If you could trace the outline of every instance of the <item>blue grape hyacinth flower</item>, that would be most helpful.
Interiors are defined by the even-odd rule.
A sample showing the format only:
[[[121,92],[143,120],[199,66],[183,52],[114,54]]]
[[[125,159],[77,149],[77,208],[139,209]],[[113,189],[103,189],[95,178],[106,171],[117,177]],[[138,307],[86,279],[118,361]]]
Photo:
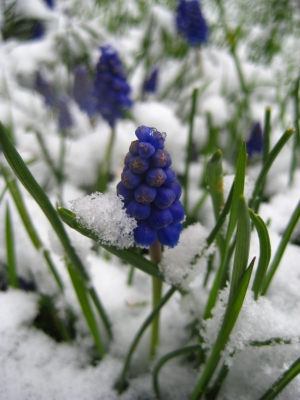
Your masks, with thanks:
[[[127,213],[138,221],[138,226],[134,231],[134,237],[135,241],[138,246],[147,248],[152,245],[157,238],[160,243],[169,247],[173,247],[177,245],[182,227],[182,222],[185,216],[184,209],[179,199],[182,191],[181,186],[177,181],[176,173],[170,168],[172,161],[168,152],[164,149],[164,145],[166,134],[158,131],[154,128],[144,126],[140,126],[135,133],[138,139],[132,142],[124,161],[124,168],[121,176],[121,180],[117,186],[117,194],[123,197],[123,200]]]
[[[253,124],[249,137],[249,138],[246,143],[247,155],[248,153],[249,158],[253,157],[254,154],[261,154],[263,150],[263,137],[262,130],[260,122],[257,122]]]
[[[124,117],[124,111],[132,106],[132,103],[129,97],[131,89],[127,82],[125,73],[117,52],[113,47],[109,46],[101,46],[102,53],[96,68],[96,76],[94,84],[94,94],[96,101],[95,108],[109,124],[114,129],[117,119]]]
[[[67,97],[63,96],[58,100],[58,113],[57,117],[58,121],[58,126],[59,130],[63,131],[71,128],[75,125],[74,124],[69,107],[69,100]]]
[[[144,83],[143,87],[143,91],[146,93],[155,93],[157,90],[158,75],[159,71],[157,67],[155,67],[150,73],[147,77]]]
[[[200,4],[198,0],[180,0],[177,8],[176,19],[176,26],[179,33],[184,36],[190,46],[195,46],[203,44],[207,42],[208,36],[208,27],[201,10]]]
[[[50,83],[45,80],[40,71],[37,71],[35,77],[34,85],[36,90],[44,97],[44,101],[46,106],[50,108],[54,107],[56,103],[56,99],[55,97],[53,88],[50,84]]]
[[[74,99],[78,105],[81,110],[91,117],[95,111],[95,99],[93,96],[93,88],[92,83],[89,77],[87,68],[84,66],[77,66],[74,71],[74,80],[72,93]]]

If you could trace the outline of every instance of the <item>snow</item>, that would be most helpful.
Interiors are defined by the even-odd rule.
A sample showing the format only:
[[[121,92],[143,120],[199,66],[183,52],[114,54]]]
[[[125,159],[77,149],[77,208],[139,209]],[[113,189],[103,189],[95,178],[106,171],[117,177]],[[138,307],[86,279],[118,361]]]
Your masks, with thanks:
[[[115,246],[120,249],[132,247],[134,243],[133,236],[133,230],[137,227],[137,223],[135,219],[128,216],[126,212],[122,198],[116,195],[103,194],[99,192],[96,192],[81,199],[73,200],[71,203],[71,209],[76,215],[76,219],[82,226],[91,230],[97,235],[100,243]]]
[[[0,44],[0,119],[6,127],[12,127],[16,147],[35,178],[45,191],[53,205],[71,208],[80,224],[96,233],[100,243],[115,246],[120,249],[132,247],[136,221],[126,215],[121,199],[114,193],[123,167],[123,161],[138,125],[154,126],[167,134],[165,146],[174,160],[172,166],[180,180],[184,174],[192,91],[198,87],[199,93],[194,123],[193,156],[189,171],[188,210],[192,210],[206,192],[205,166],[212,153],[220,148],[223,156],[223,187],[226,200],[234,178],[237,150],[242,140],[246,139],[253,121],[260,121],[263,127],[266,106],[271,108],[271,149],[285,130],[293,126],[295,118],[292,90],[299,73],[299,37],[286,33],[279,38],[279,50],[269,64],[249,61],[250,42],[271,30],[258,21],[257,14],[264,4],[256,0],[250,5],[240,1],[225,0],[225,14],[230,31],[242,26],[236,49],[249,91],[247,110],[242,109],[243,96],[235,62],[230,53],[216,4],[205,0],[201,3],[211,29],[209,42],[197,56],[195,49],[187,50],[175,31],[174,10],[160,2],[145,2],[145,11],[136,0],[95,7],[95,0],[56,0],[56,7],[51,11],[43,0],[18,0],[18,16],[42,20],[46,30],[45,36],[37,40],[23,40],[18,35],[4,38],[5,2],[0,6],[1,35]],[[30,195],[18,184],[25,206],[42,243],[39,251],[33,246],[0,172],[0,398],[4,400],[32,399],[59,400],[137,400],[154,399],[152,372],[156,361],[167,353],[197,342],[200,331],[208,357],[223,319],[230,289],[229,282],[220,292],[210,320],[201,320],[220,260],[216,243],[206,250],[206,240],[215,223],[211,200],[208,195],[192,223],[182,231],[178,247],[164,250],[159,268],[164,276],[163,294],[174,284],[182,291],[176,291],[160,313],[160,342],[155,360],[149,358],[150,328],[145,332],[133,355],[128,374],[129,388],[119,396],[114,388],[132,340],[151,311],[151,277],[135,268],[132,285],[127,284],[130,267],[76,231],[65,227],[71,242],[87,271],[111,322],[114,337],[110,341],[101,320],[97,319],[106,354],[103,360],[96,358],[94,343],[66,268],[64,250],[51,225]],[[216,399],[257,400],[299,356],[300,296],[299,288],[300,224],[299,220],[266,295],[254,300],[251,288],[257,266],[256,262],[240,315],[220,360],[231,368]],[[127,117],[117,122],[110,169],[112,179],[105,194],[92,192],[112,130],[99,114],[91,119],[70,99],[70,108],[75,124],[66,138],[58,131],[56,110],[46,109],[43,98],[34,88],[34,73],[41,71],[57,95],[72,96],[73,67],[85,63],[92,74],[100,55],[99,47],[108,43],[119,51],[131,87],[134,104]],[[300,198],[300,170],[297,164],[292,185],[290,181],[291,159],[295,144],[293,136],[282,150],[269,171],[265,184],[264,197],[258,213],[268,227],[273,258],[288,222]],[[165,364],[159,375],[162,400],[188,400],[203,370],[187,357],[178,357]],[[59,319],[65,320],[69,309],[74,315],[74,340],[57,342],[49,333],[38,328],[36,322],[40,312],[39,303],[45,295],[53,301]],[[11,211],[18,276],[34,286],[32,290],[12,289],[7,282],[7,260],[5,214],[7,203]],[[41,135],[55,167],[59,167],[61,146],[64,140],[66,150],[63,173],[66,178],[61,188],[45,159],[36,136],[37,131]],[[152,64],[160,69],[159,92],[146,99],[141,98],[141,83]],[[245,198],[249,199],[261,167],[261,156],[247,163]],[[296,377],[278,396],[279,400],[300,399],[300,377]],[[43,256],[43,250],[48,250],[64,285],[64,293],[59,290]],[[209,138],[207,112],[212,116],[212,126],[218,128],[218,141],[208,153],[204,148]],[[259,258],[259,241],[255,229],[251,234],[249,259]],[[142,46],[152,15],[155,20],[146,54]],[[212,270],[205,286],[208,257],[214,253]],[[124,25],[122,18],[127,12],[132,22]],[[169,49],[162,43],[163,32],[167,34]],[[7,166],[3,154],[0,158],[1,165]],[[273,340],[270,346],[263,342]],[[296,14],[291,16],[295,25]]]

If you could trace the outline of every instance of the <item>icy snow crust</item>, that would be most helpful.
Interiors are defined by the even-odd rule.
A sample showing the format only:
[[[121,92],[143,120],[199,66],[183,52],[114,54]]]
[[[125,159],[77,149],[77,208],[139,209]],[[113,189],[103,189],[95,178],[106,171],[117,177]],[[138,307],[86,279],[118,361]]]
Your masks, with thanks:
[[[116,129],[116,141],[112,156],[111,171],[116,176],[109,193],[114,193],[128,148],[138,125],[154,126],[168,134],[166,148],[172,156],[174,169],[178,175],[183,174],[188,131],[187,119],[193,87],[200,88],[194,128],[194,143],[200,147],[208,141],[207,112],[211,115],[213,126],[219,128],[220,147],[228,145],[227,124],[234,108],[232,99],[241,89],[233,60],[226,49],[214,2],[202,1],[209,25],[215,24],[216,29],[209,45],[201,50],[202,78],[198,74],[194,52],[186,55],[186,71],[191,74],[181,92],[159,99],[184,67],[180,59],[162,59],[159,95],[142,102],[139,96],[142,81],[147,72],[143,63],[136,64],[136,58],[147,28],[145,21],[125,28],[122,34],[112,34],[106,28],[109,13],[120,14],[119,5],[116,1],[105,11],[95,7],[95,1],[57,0],[54,10],[47,9],[42,0],[18,0],[19,12],[25,16],[43,19],[47,28],[45,37],[35,41],[20,41],[16,38],[0,41],[0,119],[7,126],[13,127],[18,150],[25,161],[38,160],[29,166],[35,178],[46,190],[53,204],[57,204],[57,188],[36,138],[36,131],[40,132],[54,162],[58,165],[61,140],[53,113],[45,107],[43,97],[33,89],[34,73],[40,69],[61,94],[68,93],[71,73],[62,60],[67,53],[79,59],[88,56],[91,68],[98,62],[100,45],[111,44],[118,50],[127,70],[131,70],[130,81],[135,102],[132,111],[133,120],[119,120]],[[45,248],[50,250],[65,287],[65,294],[60,293],[40,251],[34,249],[8,191],[4,195],[0,204],[0,267],[6,265],[5,212],[8,202],[12,215],[18,272],[25,280],[34,280],[37,292],[18,290],[0,291],[0,400],[98,400],[145,400],[154,398],[149,363],[149,333],[145,334],[133,357],[130,373],[130,387],[119,397],[113,388],[133,337],[151,311],[151,278],[137,269],[132,287],[126,284],[130,268],[113,256],[107,262],[102,253],[91,250],[92,242],[75,232],[69,236],[87,268],[112,323],[114,339],[109,342],[102,327],[106,357],[94,367],[91,363],[93,343],[63,261],[64,254],[49,223],[31,197],[21,188],[22,197]],[[230,366],[230,371],[218,396],[218,400],[256,400],[300,355],[300,305],[299,242],[300,226],[299,222],[292,237],[295,244],[289,243],[266,297],[254,301],[250,289],[221,361]],[[68,206],[70,200],[81,224],[93,230],[103,243],[120,247],[131,247],[134,224],[125,214],[120,199],[113,194],[86,196],[86,187],[93,185],[110,136],[109,126],[99,118],[91,122],[71,99],[71,111],[75,123],[66,140],[65,181],[62,206]],[[203,288],[208,252],[193,263],[194,255],[201,255],[205,246],[205,240],[214,225],[212,206],[209,197],[198,214],[200,222],[182,231],[179,246],[165,251],[160,268],[169,283],[181,285],[188,293],[183,297],[176,292],[163,309],[161,317],[161,340],[158,357],[191,343],[190,332],[186,327],[197,318],[202,318],[213,276]],[[282,133],[294,120],[293,105],[288,99],[279,105],[278,98],[289,93],[289,83],[298,76],[299,38],[288,37],[271,65],[255,65],[246,60],[246,47],[237,47],[245,77],[255,87],[249,103],[251,117],[262,122],[266,105],[272,108],[271,148]],[[298,169],[292,186],[288,187],[291,151],[291,142],[282,151],[269,172],[264,191],[269,201],[261,205],[259,214],[268,225],[273,257],[294,208],[299,200],[300,174]],[[33,326],[38,313],[38,301],[41,295],[52,296],[61,317],[69,306],[76,316],[76,339],[70,343],[57,343],[50,336]],[[164,365],[159,378],[163,400],[187,400],[201,373],[181,357]],[[157,26],[152,37],[151,60],[161,60],[162,54],[160,26],[174,36],[173,12],[162,5],[152,4],[147,18],[155,15]],[[212,317],[200,328],[206,348],[210,351],[223,318],[229,291],[228,287],[221,292]],[[199,180],[205,173],[205,157],[201,154],[197,162],[190,165],[189,209],[192,210],[204,193],[204,189],[199,187]],[[279,400],[300,399],[300,378],[296,377],[279,396]],[[261,167],[250,163],[247,167],[246,198],[250,192]],[[227,196],[231,185],[235,166],[224,160],[224,189]],[[227,2],[229,25],[233,30],[242,21],[231,0]],[[122,2],[122,10],[137,18],[140,12],[136,1]],[[260,256],[257,234],[252,232],[249,259]],[[243,22],[253,12],[246,7],[260,6],[260,1],[243,2]],[[248,126],[237,126],[246,139]],[[5,188],[4,179],[0,175],[0,196]],[[261,34],[258,28],[253,28],[251,39]],[[4,18],[1,7],[0,21],[2,26]],[[273,339],[271,347],[262,344]]]
[[[76,214],[76,218],[82,226],[91,230],[98,236],[99,242],[103,243],[103,244],[115,246],[120,249],[131,247],[134,243],[133,234],[133,230],[137,227],[137,223],[135,219],[128,216],[125,210],[121,195],[120,197],[115,194],[103,194],[99,192],[96,192],[83,198],[71,201],[71,210]]]

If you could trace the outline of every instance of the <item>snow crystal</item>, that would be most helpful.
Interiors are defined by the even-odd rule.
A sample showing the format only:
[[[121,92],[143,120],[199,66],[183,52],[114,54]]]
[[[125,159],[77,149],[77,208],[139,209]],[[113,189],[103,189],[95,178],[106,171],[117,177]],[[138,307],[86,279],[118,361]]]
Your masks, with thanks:
[[[177,285],[180,284],[184,287],[188,287],[190,282],[195,280],[196,276],[199,274],[199,270],[203,270],[206,264],[209,251],[205,251],[206,243],[206,238],[208,235],[208,231],[199,223],[190,226],[181,233],[179,244],[173,249],[168,249],[164,251],[161,265],[159,266],[165,277],[168,283]],[[199,260],[193,262],[195,255],[202,255]]]
[[[100,242],[107,245],[112,245],[118,247],[119,249],[131,247],[134,243],[133,235],[133,231],[136,227],[137,223],[135,219],[128,216],[126,213],[122,199],[115,194],[104,194],[97,192],[80,199],[73,200],[71,210],[76,214],[78,222],[83,226],[93,231],[98,237]]]

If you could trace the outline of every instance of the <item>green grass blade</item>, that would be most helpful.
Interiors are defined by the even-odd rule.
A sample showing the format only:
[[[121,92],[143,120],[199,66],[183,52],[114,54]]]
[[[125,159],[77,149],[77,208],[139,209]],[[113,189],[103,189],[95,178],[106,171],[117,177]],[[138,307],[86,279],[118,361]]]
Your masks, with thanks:
[[[36,181],[6,134],[3,126],[0,122],[0,143],[5,157],[13,170],[20,181],[40,207],[48,219],[60,240],[69,258],[74,266],[85,281],[89,280],[88,276],[78,256],[75,251],[59,218],[56,211],[45,193]]]
[[[26,208],[20,191],[17,184],[16,180],[11,176],[6,168],[2,167],[1,171],[6,182],[8,188],[20,215],[21,218],[29,236],[33,244],[36,249],[40,249],[42,247],[42,243],[33,225]]]
[[[125,360],[124,365],[120,377],[116,383],[115,386],[119,393],[123,392],[126,389],[127,385],[126,381],[126,377],[133,353],[137,346],[143,334],[148,327],[152,322],[161,309],[171,297],[177,289],[175,287],[171,287],[166,294],[162,297],[160,301],[147,318],[142,325],[136,334],[131,344]]]
[[[184,181],[184,192],[183,205],[186,211],[187,214],[188,212],[188,200],[189,178],[189,168],[191,161],[191,160],[193,141],[193,140],[194,118],[197,104],[198,90],[196,87],[193,91],[192,96],[192,102],[190,115],[189,120],[189,131],[188,142],[186,152],[185,166]]]
[[[248,264],[249,251],[250,247],[250,237],[251,233],[250,220],[248,209],[245,200],[244,196],[241,196],[238,206],[237,221],[236,248],[233,268],[232,275],[230,293],[230,299],[234,294],[239,284],[241,277],[243,276]]]
[[[293,183],[294,179],[295,170],[296,170],[298,162],[298,154],[300,142],[300,131],[299,120],[300,116],[299,113],[299,97],[300,79],[300,75],[296,80],[295,87],[292,94],[293,95],[294,105],[294,123],[296,132],[295,133],[293,146],[292,150],[292,154],[290,170],[289,184],[291,185]]]
[[[189,400],[198,400],[207,389],[207,387],[212,377],[215,372],[221,357],[221,354],[225,347],[228,341],[233,328],[235,324],[243,304],[246,293],[249,283],[255,259],[253,259],[241,279],[228,304],[220,331],[204,369],[202,374]]]
[[[85,318],[94,339],[100,358],[104,358],[104,350],[99,330],[95,316],[89,301],[87,289],[83,283],[81,278],[78,274],[77,270],[73,268],[72,264],[68,264],[67,266],[76,294]]]
[[[222,154],[221,150],[217,150],[210,159],[207,164],[206,171],[206,179],[209,189],[213,205],[214,212],[215,216],[215,220],[218,221],[219,215],[224,205],[223,184],[223,177],[222,158]]]
[[[270,132],[271,128],[270,126],[271,114],[271,110],[268,106],[265,111],[265,121],[264,125],[263,142],[263,155],[262,160],[263,166],[265,165],[268,159],[269,154],[270,150]],[[261,185],[256,198],[253,204],[253,210],[256,214],[257,213],[261,202],[263,197],[265,182],[265,178],[261,183]]]
[[[271,122],[271,108],[266,106],[264,123],[263,142],[263,164],[265,164],[268,158],[268,157],[270,150],[270,142]]]
[[[201,346],[198,344],[194,345],[192,345],[177,349],[161,357],[155,365],[152,372],[152,378],[153,390],[155,393],[157,398],[160,399],[160,394],[158,378],[159,373],[164,364],[170,360],[176,357],[194,352],[201,351],[202,351]]]
[[[227,364],[223,363],[223,364],[219,371],[215,381],[212,387],[209,388],[205,396],[206,398],[206,400],[214,400],[216,399],[224,381],[226,378],[230,370]]]
[[[299,201],[288,223],[279,245],[270,266],[265,279],[261,292],[262,295],[265,295],[271,282],[274,275],[278,267],[287,245],[288,245],[290,238],[297,223],[300,217],[300,201]]]
[[[34,247],[38,250],[43,248],[43,244],[39,237],[37,232],[32,222],[26,207],[20,191],[18,186],[16,180],[12,178],[6,168],[2,167],[1,170],[6,183],[12,197],[16,206],[24,226]],[[63,291],[63,285],[62,280],[53,262],[49,251],[45,249],[43,251],[43,255],[57,283],[60,290]]]
[[[246,146],[245,141],[241,147],[238,158],[235,177],[233,193],[232,201],[227,233],[226,236],[226,245],[227,249],[236,226],[237,218],[238,205],[240,197],[244,192],[244,185],[246,169],[247,157],[246,150]]]
[[[277,397],[278,394],[297,376],[300,372],[300,357],[276,380],[276,382],[263,394],[265,395],[261,396],[259,400],[271,400]]]
[[[5,224],[6,234],[6,249],[7,257],[8,275],[9,285],[14,288],[18,288],[17,264],[16,261],[15,250],[14,235],[11,216],[9,205],[7,203],[6,212]]]
[[[158,269],[156,265],[142,256],[136,253],[131,250],[125,250],[127,249],[120,250],[113,246],[104,245],[100,243],[101,247],[102,247],[119,258],[123,261],[161,280],[164,280],[163,276]],[[79,222],[76,219],[76,214],[64,208],[60,207],[58,209],[58,213],[61,219],[69,226],[77,231],[83,235],[89,237],[98,243],[99,240],[96,234],[90,230],[81,226]]]
[[[57,235],[70,261],[87,287],[92,288],[89,277],[82,263],[70,241],[70,240],[56,211],[47,196],[34,178],[19,154],[11,142],[5,131],[4,127],[0,122],[0,143],[3,153],[11,167],[20,181],[40,207],[49,221]],[[110,331],[110,326],[107,315],[98,297],[97,295],[97,302],[96,307],[102,307],[102,312],[100,315],[106,315],[106,317],[103,322],[109,334]]]
[[[229,266],[230,261],[234,251],[236,243],[235,239],[231,245],[230,245],[222,259],[221,264],[216,274],[214,282],[209,294],[208,300],[206,306],[203,317],[205,319],[211,318],[212,315],[211,312],[214,307],[216,303],[219,290],[224,287],[225,282],[226,284],[227,273]]]
[[[215,226],[206,240],[207,244],[207,248],[208,247],[212,244],[224,223],[227,216],[230,211],[231,207],[232,200],[234,188],[234,183],[233,183],[227,199],[223,209],[221,213]]]
[[[263,185],[266,178],[268,172],[276,158],[290,137],[294,134],[295,130],[294,128],[285,131],[284,133],[273,148],[269,154],[257,179],[252,195],[251,199],[249,201],[249,207],[253,209],[256,213],[258,209],[254,209],[253,207],[257,201],[261,188]]]
[[[258,299],[263,282],[265,278],[267,269],[270,261],[271,255],[271,245],[269,236],[267,228],[263,220],[250,209],[248,209],[250,217],[255,227],[259,237],[260,253],[258,264],[255,276],[252,287],[254,294],[254,298]]]
[[[5,186],[1,193],[0,194],[0,205],[8,188],[6,184]]]
[[[245,141],[241,147],[238,158],[234,183],[232,190],[232,197],[230,203],[230,213],[225,242],[222,246],[224,249],[224,253],[221,258],[221,263],[215,277],[214,283],[207,302],[203,318],[206,319],[211,317],[211,311],[216,303],[218,292],[221,289],[225,282],[228,274],[229,261],[230,261],[233,249],[230,245],[230,241],[234,232],[236,226],[237,220],[238,205],[241,197],[244,191],[244,186],[247,158]],[[221,217],[223,217],[223,210],[217,223],[218,224]]]

